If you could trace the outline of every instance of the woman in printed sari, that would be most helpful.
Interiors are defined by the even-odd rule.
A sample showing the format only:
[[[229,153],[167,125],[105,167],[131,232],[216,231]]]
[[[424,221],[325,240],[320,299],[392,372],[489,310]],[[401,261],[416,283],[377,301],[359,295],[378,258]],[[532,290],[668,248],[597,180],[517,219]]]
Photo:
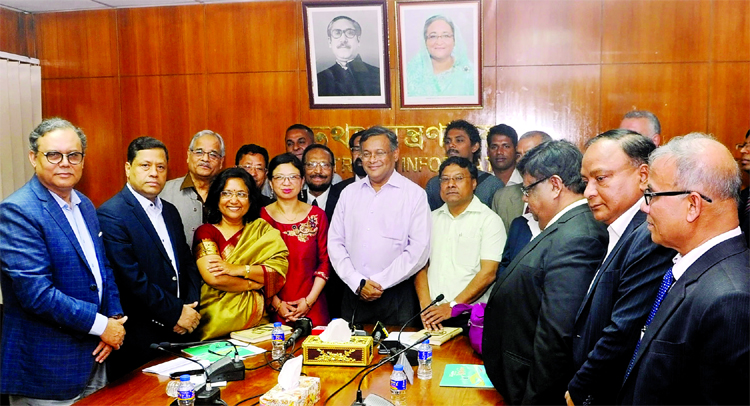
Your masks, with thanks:
[[[327,246],[328,221],[324,211],[319,207],[302,202],[297,197],[303,185],[303,165],[297,157],[287,153],[274,157],[268,166],[271,185],[277,201],[261,209],[261,218],[279,230],[289,250],[289,270],[285,286],[272,298],[271,305],[275,311],[274,320],[291,324],[301,317],[309,317],[314,325],[327,325],[330,320],[325,296],[322,291],[328,279],[330,268]]]
[[[264,315],[264,307],[273,296],[277,294],[284,284],[288,266],[288,251],[279,231],[270,226],[266,221],[259,218],[260,204],[259,192],[251,176],[242,168],[230,168],[220,173],[211,185],[206,201],[208,223],[196,229],[193,246],[198,268],[204,281],[201,291],[201,321],[199,327],[201,341],[223,336],[233,331],[246,329],[258,325]]]

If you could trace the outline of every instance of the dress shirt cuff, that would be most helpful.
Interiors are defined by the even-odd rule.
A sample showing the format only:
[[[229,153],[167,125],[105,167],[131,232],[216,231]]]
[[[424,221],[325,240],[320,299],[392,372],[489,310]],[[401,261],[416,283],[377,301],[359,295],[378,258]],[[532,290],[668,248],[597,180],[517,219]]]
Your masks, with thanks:
[[[108,318],[101,314],[97,313],[95,317],[94,323],[89,332],[89,334],[97,336],[101,336],[104,332],[107,326],[108,322]]]

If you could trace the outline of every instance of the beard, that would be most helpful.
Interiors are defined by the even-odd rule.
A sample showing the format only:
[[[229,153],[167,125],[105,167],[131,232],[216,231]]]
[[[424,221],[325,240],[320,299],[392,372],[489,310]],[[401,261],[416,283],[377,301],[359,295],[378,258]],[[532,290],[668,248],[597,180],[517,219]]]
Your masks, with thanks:
[[[308,183],[307,185],[309,190],[315,192],[322,192],[326,191],[331,185],[332,178],[331,176],[331,180],[325,183],[318,185],[312,183]]]

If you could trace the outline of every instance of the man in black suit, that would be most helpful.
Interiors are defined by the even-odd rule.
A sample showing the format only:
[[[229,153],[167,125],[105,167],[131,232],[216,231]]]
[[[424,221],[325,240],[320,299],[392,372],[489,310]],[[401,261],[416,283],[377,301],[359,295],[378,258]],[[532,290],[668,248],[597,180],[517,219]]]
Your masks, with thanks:
[[[582,194],[585,187],[580,172],[582,155],[578,148],[566,141],[551,141],[532,148],[517,165],[524,178],[523,194],[532,214],[543,231],[523,248],[498,278],[487,303],[483,341],[483,353],[487,373],[495,387],[509,404],[562,404],[566,386],[574,374],[571,346],[574,317],[606,251],[607,245],[607,228],[595,219]]]
[[[740,194],[740,203],[738,209],[741,229],[745,235],[747,245],[750,246],[750,187],[749,187],[742,190]],[[735,146],[740,151],[741,155],[739,163],[742,170],[750,174],[750,129],[746,134],[744,142]]]
[[[108,372],[111,380],[121,376],[156,357],[159,353],[148,348],[150,344],[168,341],[190,341],[186,336],[197,327],[200,317],[197,307],[200,299],[200,276],[186,240],[180,215],[174,206],[158,197],[166,182],[168,155],[165,145],[160,141],[150,137],[140,137],[130,142],[125,170],[128,184],[120,192],[101,206],[98,210],[106,253],[112,266],[120,294],[123,309],[129,317],[128,334],[122,348],[111,357]]]
[[[584,194],[595,218],[608,226],[609,239],[607,255],[599,268],[577,313],[573,333],[573,362],[578,371],[568,385],[568,392],[565,396],[569,404],[614,404],[641,328],[645,321],[664,274],[671,265],[676,252],[653,243],[645,221],[646,215],[639,210],[643,196],[640,187],[648,179],[648,156],[656,147],[652,140],[630,130],[618,129],[600,134],[587,142],[582,164],[582,177],[587,184]]]
[[[648,228],[655,243],[675,249],[678,253],[670,270],[666,273],[627,371],[618,402],[624,404],[750,404],[750,398],[750,275],[750,255],[740,230],[737,214],[737,191],[740,185],[740,174],[738,166],[729,150],[719,142],[703,134],[694,133],[673,139],[650,155],[650,173],[641,208],[647,215]]]
[[[363,61],[358,51],[362,30],[358,22],[347,16],[337,16],[329,24],[327,28],[328,43],[336,60],[333,65],[317,74],[318,90],[318,96],[381,96],[380,79],[380,69]]]

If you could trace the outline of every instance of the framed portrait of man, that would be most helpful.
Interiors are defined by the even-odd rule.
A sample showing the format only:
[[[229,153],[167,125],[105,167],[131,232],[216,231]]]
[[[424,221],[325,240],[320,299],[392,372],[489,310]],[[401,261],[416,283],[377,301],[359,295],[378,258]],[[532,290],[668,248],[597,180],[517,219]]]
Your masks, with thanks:
[[[303,2],[303,14],[307,55],[308,89],[311,109],[354,108],[390,108],[390,93],[387,32],[387,17],[385,0],[367,1],[339,1],[331,2],[309,1]]]
[[[434,2],[397,2],[398,43],[400,71],[400,87],[401,105],[406,108],[453,107],[482,107],[481,10],[480,0],[457,0]]]

